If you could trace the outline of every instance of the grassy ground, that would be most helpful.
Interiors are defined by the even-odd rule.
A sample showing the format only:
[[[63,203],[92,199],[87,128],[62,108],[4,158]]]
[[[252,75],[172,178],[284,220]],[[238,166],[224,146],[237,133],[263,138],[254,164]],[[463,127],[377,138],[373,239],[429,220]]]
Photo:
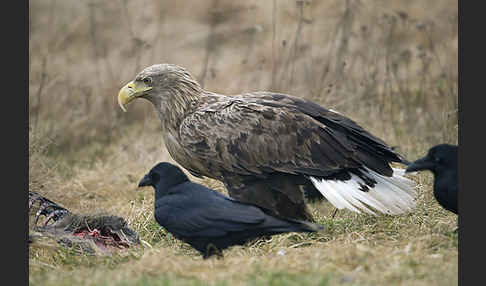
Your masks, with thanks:
[[[29,272],[31,285],[70,285],[74,284],[97,285],[342,285],[456,285],[458,269],[458,237],[453,231],[456,227],[456,216],[441,209],[431,195],[431,177],[428,173],[416,176],[419,194],[417,209],[412,214],[396,217],[360,215],[341,210],[335,218],[330,219],[334,209],[326,203],[312,205],[317,220],[326,227],[318,234],[288,234],[276,236],[268,241],[260,240],[243,247],[234,247],[224,252],[224,260],[212,259],[205,261],[187,245],[176,240],[157,225],[153,218],[153,191],[149,189],[136,190],[136,182],[148,168],[141,167],[143,160],[131,162],[140,147],[137,143],[126,148],[125,153],[134,155],[121,159],[115,149],[106,162],[101,162],[89,169],[78,169],[65,184],[61,182],[49,196],[74,211],[83,213],[106,212],[123,216],[140,235],[144,242],[142,247],[108,257],[96,257],[81,255],[43,243],[34,244],[30,249]],[[126,164],[122,171],[112,167],[111,159]],[[220,190],[221,186],[216,182],[205,179],[201,182]],[[160,152],[153,150],[154,157]]]
[[[108,257],[96,257],[81,255],[43,243],[34,244],[30,249],[29,272],[31,285],[208,285],[403,285],[456,285],[458,268],[457,235],[452,232],[456,227],[456,217],[440,208],[431,195],[431,177],[427,174],[415,177],[419,184],[418,206],[414,213],[398,217],[376,217],[343,211],[338,213],[334,219],[330,218],[334,208],[325,203],[312,205],[319,223],[325,225],[325,230],[317,234],[290,234],[275,236],[269,241],[260,240],[244,247],[234,247],[225,252],[224,260],[212,259],[205,261],[187,245],[176,240],[159,227],[153,219],[153,190],[137,190],[135,179],[140,177],[145,168],[136,168],[142,172],[126,173],[114,173],[110,163],[100,163],[90,170],[78,170],[64,187],[60,184],[58,193],[49,195],[73,211],[91,213],[96,211],[113,213],[125,217],[145,242],[140,249],[135,249]],[[205,184],[218,188],[217,182],[205,180]],[[125,163],[133,167],[140,163],[127,160]],[[127,152],[135,152],[138,146],[131,146]]]
[[[333,207],[326,203],[311,204],[315,217],[326,228],[318,234],[287,234],[228,249],[223,260],[212,259],[205,261],[187,245],[176,240],[157,225],[153,217],[153,190],[136,188],[139,179],[158,161],[172,161],[162,142],[158,120],[151,106],[144,101],[132,103],[127,114],[122,114],[116,103],[117,91],[142,68],[154,63],[171,62],[188,68],[208,90],[229,94],[255,90],[272,90],[306,97],[349,116],[412,160],[422,156],[430,146],[441,143],[457,144],[457,1],[247,1],[183,1],[118,1],[30,0],[29,97],[29,188],[73,211],[80,213],[108,213],[124,217],[144,242],[141,247],[107,257],[80,255],[44,240],[36,243],[29,249],[29,280],[32,285],[407,285],[458,285],[458,237],[453,231],[456,227],[456,216],[440,208],[432,195],[432,177],[430,173],[417,174],[417,209],[412,213],[397,217],[360,215],[342,210],[332,219]],[[225,193],[220,182],[190,177],[195,180]]]

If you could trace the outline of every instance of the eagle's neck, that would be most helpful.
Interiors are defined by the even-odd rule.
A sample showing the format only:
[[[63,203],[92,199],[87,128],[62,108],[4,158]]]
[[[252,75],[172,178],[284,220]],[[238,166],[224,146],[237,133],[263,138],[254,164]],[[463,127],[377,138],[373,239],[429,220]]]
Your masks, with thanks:
[[[198,107],[201,97],[204,96],[205,91],[198,85],[180,85],[166,90],[167,94],[161,98],[159,97],[154,100],[151,100],[155,107],[162,126],[163,132],[168,132],[173,135],[177,135],[178,133],[179,127],[182,122],[188,115],[193,113]]]

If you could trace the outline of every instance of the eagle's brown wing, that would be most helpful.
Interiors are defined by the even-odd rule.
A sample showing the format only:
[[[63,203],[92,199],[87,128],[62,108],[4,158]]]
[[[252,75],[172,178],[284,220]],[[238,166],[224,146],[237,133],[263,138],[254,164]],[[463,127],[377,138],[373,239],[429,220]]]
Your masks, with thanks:
[[[183,166],[196,173],[221,180],[225,183],[231,196],[237,199],[253,203],[272,210],[275,214],[302,219],[312,219],[306,209],[304,197],[298,186],[308,183],[306,176],[329,178],[340,176],[350,176],[349,171],[359,172],[359,168],[364,166],[382,175],[391,176],[393,172],[388,163],[394,161],[400,162],[402,159],[380,140],[367,132],[351,120],[335,112],[327,110],[316,104],[309,101],[281,94],[267,93],[252,93],[233,97],[222,97],[216,102],[204,106],[184,120],[180,128],[180,142],[188,159]]]
[[[359,167],[364,165],[380,174],[389,176],[393,173],[388,163],[402,160],[385,143],[368,133],[351,120],[335,112],[327,110],[312,102],[280,94],[258,93],[235,97],[224,97],[222,101],[203,107],[185,119],[180,128],[181,143],[190,157],[196,161],[193,171],[212,177],[220,177],[226,174],[248,175],[265,177],[269,173],[278,172],[326,177],[340,170]]]

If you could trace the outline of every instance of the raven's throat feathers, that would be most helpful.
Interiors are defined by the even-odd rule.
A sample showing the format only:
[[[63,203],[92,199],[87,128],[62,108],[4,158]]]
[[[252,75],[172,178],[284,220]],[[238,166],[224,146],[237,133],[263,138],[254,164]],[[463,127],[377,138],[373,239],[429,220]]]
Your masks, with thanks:
[[[363,172],[377,183],[373,187],[369,187],[369,191],[363,191],[362,186],[366,184],[362,179],[352,173],[351,178],[347,181],[335,180],[325,180],[320,178],[310,177],[313,184],[326,199],[338,209],[347,209],[359,213],[363,211],[370,214],[376,215],[375,210],[379,211],[386,214],[397,215],[405,213],[412,210],[416,204],[415,200],[416,192],[414,189],[415,183],[404,176],[404,169],[393,168],[393,176],[389,177],[383,176],[365,167],[366,172]]]

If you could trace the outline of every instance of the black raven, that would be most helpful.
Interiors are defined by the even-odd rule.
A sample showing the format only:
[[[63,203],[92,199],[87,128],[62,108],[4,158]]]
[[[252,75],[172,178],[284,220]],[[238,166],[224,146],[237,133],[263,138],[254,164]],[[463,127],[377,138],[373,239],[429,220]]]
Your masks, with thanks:
[[[251,204],[237,201],[204,186],[190,181],[180,168],[167,162],[162,162],[153,167],[140,181],[138,186],[152,186],[155,190],[155,208],[154,215],[157,222],[175,237],[184,241],[200,252],[204,259],[216,253],[220,258],[222,250],[234,245],[242,245],[250,240],[260,237],[289,232],[314,232],[324,228],[317,224],[290,219],[277,218],[268,214],[264,209]]]
[[[458,213],[457,200],[458,188],[457,153],[458,147],[454,145],[445,144],[442,144],[431,147],[426,156],[417,160],[407,167],[406,172],[411,172],[423,170],[430,170],[434,175],[434,195],[439,204],[444,208],[456,214]]]

